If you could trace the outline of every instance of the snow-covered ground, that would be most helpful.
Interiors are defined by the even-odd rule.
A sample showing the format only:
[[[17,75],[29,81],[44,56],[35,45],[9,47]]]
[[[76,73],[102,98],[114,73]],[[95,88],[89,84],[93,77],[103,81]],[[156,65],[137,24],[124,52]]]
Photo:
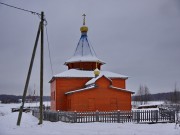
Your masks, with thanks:
[[[21,105],[19,104],[0,104],[0,135],[180,135],[180,127],[175,127],[175,123],[169,123],[147,124],[143,124],[127,123],[121,124],[123,123],[71,123],[55,122],[43,121],[43,125],[38,125],[38,119],[32,116],[31,113],[23,113],[21,124],[21,126],[16,126],[16,125],[18,114],[17,112],[12,113],[11,108],[19,107]],[[27,103],[26,105],[27,107],[31,104]]]

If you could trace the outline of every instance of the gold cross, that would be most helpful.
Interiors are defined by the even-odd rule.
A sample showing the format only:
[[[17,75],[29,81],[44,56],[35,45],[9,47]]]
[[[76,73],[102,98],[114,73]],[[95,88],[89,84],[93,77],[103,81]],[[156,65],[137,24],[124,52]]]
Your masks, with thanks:
[[[81,15],[84,17],[83,20],[83,25],[85,25],[85,19],[86,15],[85,14]]]

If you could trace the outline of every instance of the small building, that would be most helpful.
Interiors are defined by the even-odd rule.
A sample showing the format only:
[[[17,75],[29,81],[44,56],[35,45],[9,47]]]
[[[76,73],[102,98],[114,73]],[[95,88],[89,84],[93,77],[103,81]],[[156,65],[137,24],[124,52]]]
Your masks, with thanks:
[[[101,70],[101,66],[105,64],[105,62],[101,60],[97,57],[95,52],[92,46],[89,42],[87,34],[89,28],[85,24],[85,17],[84,19],[83,26],[80,28],[81,36],[76,48],[73,56],[68,60],[64,63],[68,68],[68,70],[53,76],[50,81],[51,89],[51,110],[75,111],[94,111],[98,110],[101,111],[124,110],[131,110],[131,97],[132,91],[126,89],[126,81],[128,77],[120,74]]]

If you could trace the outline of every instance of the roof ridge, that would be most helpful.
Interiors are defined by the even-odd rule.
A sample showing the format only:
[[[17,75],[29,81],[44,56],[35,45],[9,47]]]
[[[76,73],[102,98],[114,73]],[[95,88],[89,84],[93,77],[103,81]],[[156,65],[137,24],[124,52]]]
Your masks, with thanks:
[[[112,80],[108,77],[103,74],[102,74],[97,77],[95,77],[89,80],[85,85],[88,86],[93,84],[99,79],[104,76],[106,78],[112,82]]]

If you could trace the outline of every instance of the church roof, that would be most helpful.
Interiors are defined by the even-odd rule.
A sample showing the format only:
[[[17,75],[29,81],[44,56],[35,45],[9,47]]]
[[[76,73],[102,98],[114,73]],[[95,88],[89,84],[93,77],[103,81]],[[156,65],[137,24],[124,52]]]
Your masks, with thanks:
[[[103,76],[108,79],[108,80],[112,82],[112,80],[104,75],[100,75],[97,77],[95,77],[88,81],[85,85],[88,86],[93,84],[99,79]]]
[[[98,87],[94,86],[88,86],[90,87],[86,87],[81,89],[70,91],[65,93],[66,95],[75,93],[89,90],[96,88]],[[110,86],[110,88],[121,91],[127,92],[133,94],[134,94],[134,92],[126,89],[119,88],[112,86]]]
[[[125,89],[112,86],[110,86],[110,88],[122,91],[126,92],[130,92],[130,93],[134,94],[135,92]]]
[[[90,90],[96,88],[98,88],[98,86],[96,86],[95,82],[103,76],[99,76],[101,77],[97,77],[92,79],[86,83],[85,87],[80,89],[69,91],[64,94],[68,95],[66,94],[71,94],[84,91]],[[110,88],[121,91],[126,92],[133,94],[134,94],[134,92],[129,90],[117,87],[112,86],[114,85],[109,85],[109,89]],[[110,79],[105,76],[107,79],[111,81],[111,79]],[[93,79],[93,82],[90,83],[90,81],[92,81]],[[88,84],[89,83],[91,84]]]
[[[97,88],[99,87],[95,84],[97,80],[102,78],[103,77],[107,78],[109,81],[113,81],[108,77],[107,77],[104,75],[100,75],[97,77],[93,78],[86,83],[84,88],[79,89],[66,92],[65,94],[68,95],[66,94],[71,94],[84,91],[90,90],[96,88]],[[109,88],[110,88],[121,91],[128,92],[132,94],[133,94],[135,93],[129,90],[117,87],[115,87],[111,84],[110,83]]]
[[[81,36],[76,48],[73,56],[65,62],[65,65],[69,63],[80,62],[97,62],[103,64],[105,64],[105,62],[104,62],[98,58],[97,57],[95,52],[93,48],[88,39],[87,33],[88,29],[87,25],[86,27],[85,24],[85,19],[84,17],[84,22],[82,27],[80,28],[81,34]]]
[[[94,78],[94,73],[93,71],[81,70],[73,69],[69,69],[71,70],[68,70],[53,76],[53,77],[57,78],[60,77],[58,78],[69,77],[79,77],[79,78],[81,77]],[[126,79],[129,77],[124,75],[123,75],[116,73],[115,73],[108,71],[102,71],[101,69],[99,77],[100,76],[102,76],[103,75],[109,78],[121,78]]]
[[[88,87],[87,87],[80,89],[67,92],[64,94],[70,94],[83,91],[88,90],[95,88],[97,87],[95,86],[90,86]]]
[[[97,57],[95,52],[92,46],[89,42],[88,39],[87,34],[82,33],[81,37],[77,45],[74,55],[69,59],[65,62],[65,64],[77,62],[98,62],[104,64],[106,63],[104,62],[98,58]]]

